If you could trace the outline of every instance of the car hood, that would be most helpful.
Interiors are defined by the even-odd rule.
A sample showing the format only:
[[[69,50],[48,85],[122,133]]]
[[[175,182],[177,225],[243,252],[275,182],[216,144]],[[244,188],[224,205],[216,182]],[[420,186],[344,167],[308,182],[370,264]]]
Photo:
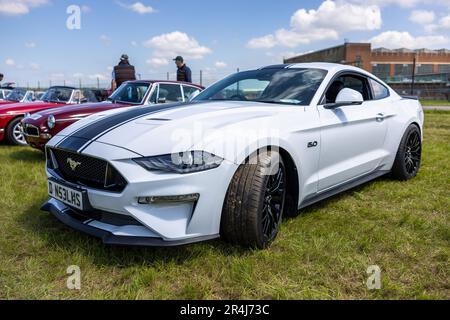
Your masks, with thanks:
[[[65,105],[66,104],[62,104],[47,102],[34,102],[30,103],[17,103],[4,105],[0,105],[0,114],[4,114],[8,113],[15,114],[21,114],[29,112],[35,112],[44,109],[52,108],[53,107]]]
[[[202,142],[208,135],[203,133],[210,132],[216,133],[226,128],[230,129],[231,134],[235,133],[233,127],[245,127],[270,126],[270,122],[276,118],[282,107],[259,103],[245,102],[215,102],[175,105],[164,107],[154,107],[153,113],[151,107],[144,107],[140,109],[148,111],[143,115],[122,121],[114,122],[115,118],[128,114],[132,115],[133,110],[128,109],[122,112],[116,112],[104,114],[97,114],[78,122],[58,134],[61,136],[65,136],[66,140],[79,139],[112,145],[127,149],[143,156],[150,156],[185,151]],[[104,124],[104,131],[98,129]],[[196,136],[196,130],[201,132]],[[182,137],[188,137],[185,141]]]
[[[124,107],[128,105],[108,102],[99,102],[101,103],[82,104],[63,107],[59,107],[45,110],[36,113],[44,118],[46,118],[51,115],[55,116],[56,119],[67,118],[83,118],[90,115],[94,113],[100,112],[112,109],[118,107]]]
[[[4,101],[0,101],[0,106],[3,105],[14,104],[18,102],[10,101],[2,100]]]

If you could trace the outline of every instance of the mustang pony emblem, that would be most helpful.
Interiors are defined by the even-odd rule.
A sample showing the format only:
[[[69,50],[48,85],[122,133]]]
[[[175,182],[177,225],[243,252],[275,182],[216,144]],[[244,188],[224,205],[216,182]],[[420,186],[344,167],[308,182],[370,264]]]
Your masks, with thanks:
[[[82,164],[79,162],[77,162],[70,158],[69,159],[68,157],[67,162],[71,168],[73,172],[74,171],[75,171],[78,166]]]

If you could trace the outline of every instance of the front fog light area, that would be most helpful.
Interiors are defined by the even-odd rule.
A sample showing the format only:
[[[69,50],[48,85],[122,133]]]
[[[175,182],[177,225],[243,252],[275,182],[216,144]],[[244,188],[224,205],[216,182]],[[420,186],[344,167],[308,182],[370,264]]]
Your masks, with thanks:
[[[132,159],[141,166],[149,171],[162,171],[183,174],[203,171],[213,169],[219,167],[223,161],[223,159],[210,153],[202,151],[191,151],[187,152],[158,156]]]
[[[159,196],[143,197],[139,197],[138,199],[138,203],[141,204],[146,204],[165,203],[169,203],[190,202],[195,202],[199,200],[200,195],[197,193],[193,194],[174,196]]]

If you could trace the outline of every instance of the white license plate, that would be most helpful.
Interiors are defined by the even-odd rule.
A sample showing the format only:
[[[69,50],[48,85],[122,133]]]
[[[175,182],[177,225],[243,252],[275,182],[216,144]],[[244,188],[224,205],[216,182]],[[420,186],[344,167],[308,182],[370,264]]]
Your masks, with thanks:
[[[49,196],[58,200],[70,206],[78,209],[83,210],[84,206],[83,205],[83,193],[74,189],[64,186],[49,180],[48,183],[48,188]]]

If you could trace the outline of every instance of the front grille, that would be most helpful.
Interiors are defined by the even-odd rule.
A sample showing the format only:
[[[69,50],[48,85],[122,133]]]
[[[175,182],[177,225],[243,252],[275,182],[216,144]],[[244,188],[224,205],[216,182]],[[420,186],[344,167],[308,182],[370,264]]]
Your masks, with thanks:
[[[127,183],[123,176],[112,166],[108,162],[104,160],[80,154],[58,149],[50,149],[51,154],[53,154],[52,159],[57,163],[49,164],[49,166],[59,174],[63,178],[67,181],[73,183],[96,189],[116,192],[120,192],[124,190],[127,184]]]
[[[39,128],[38,128],[35,126],[29,124],[25,124],[24,127],[24,131],[26,135],[32,136],[39,137]]]

